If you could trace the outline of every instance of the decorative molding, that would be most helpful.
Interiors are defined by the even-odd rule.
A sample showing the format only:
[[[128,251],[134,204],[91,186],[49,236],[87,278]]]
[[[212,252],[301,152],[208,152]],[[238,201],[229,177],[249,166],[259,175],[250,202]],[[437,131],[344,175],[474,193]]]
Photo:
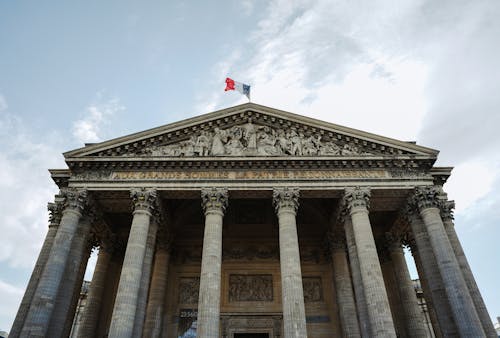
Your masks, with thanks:
[[[153,215],[158,203],[157,196],[158,198],[156,189],[142,188],[139,188],[130,190],[130,195],[132,199],[133,211],[145,211],[149,212]]]
[[[231,274],[229,277],[229,292],[228,296],[229,302],[250,302],[254,301],[271,302],[273,301],[273,277],[271,274],[253,275]]]
[[[300,193],[298,188],[274,188],[273,191],[273,202],[275,209],[276,213],[285,208],[290,209],[295,213],[297,212],[299,205],[299,197]]]
[[[222,257],[223,261],[254,260],[279,260],[279,249],[277,245],[273,244],[265,245],[266,244],[254,245],[247,245],[242,244],[234,246],[229,245],[225,244],[223,250],[223,255]]]
[[[225,188],[208,188],[206,189],[202,189],[201,191],[202,207],[205,213],[215,210],[220,211],[224,213],[228,204],[228,190]]]

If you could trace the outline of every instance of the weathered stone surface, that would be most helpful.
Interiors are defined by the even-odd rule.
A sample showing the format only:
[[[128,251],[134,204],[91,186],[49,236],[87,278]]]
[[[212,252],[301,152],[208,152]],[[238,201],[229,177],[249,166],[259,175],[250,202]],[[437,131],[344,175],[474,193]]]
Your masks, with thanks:
[[[300,261],[299,245],[298,241],[296,221],[296,215],[299,203],[298,201],[299,195],[298,189],[285,188],[281,189],[274,189],[273,194],[273,201],[278,218],[279,228],[280,257],[281,279],[282,292],[284,337],[307,337],[304,299]]]
[[[58,292],[68,260],[73,239],[77,231],[80,218],[87,201],[87,192],[84,190],[66,189],[61,192],[65,198],[64,207],[58,231],[57,232],[46,264],[39,282],[20,336],[43,337],[46,335],[55,305]]]
[[[132,337],[133,333],[142,275],[144,259],[146,253],[148,236],[152,214],[151,212],[155,205],[156,199],[156,191],[151,189],[140,189],[131,191],[134,206],[133,219],[122,269],[109,332],[109,337]]]
[[[202,203],[205,213],[205,225],[203,241],[203,248],[200,279],[200,286],[198,306],[198,328],[197,337],[219,338],[220,306],[221,271],[222,253],[222,227],[224,211],[227,205],[228,197],[226,189],[213,188],[202,190]]]
[[[441,191],[435,187],[424,187],[415,189],[415,203],[418,208],[421,217],[426,230],[429,236],[429,241],[431,245],[445,289],[460,336],[465,337],[483,337],[485,334],[457,260],[444,228],[439,209],[439,195]]]
[[[345,203],[347,207],[351,218],[354,238],[356,244],[362,282],[367,305],[371,336],[374,337],[396,337],[396,335],[385,288],[376,248],[368,215],[368,209],[370,194],[368,189],[353,188],[345,190]]]

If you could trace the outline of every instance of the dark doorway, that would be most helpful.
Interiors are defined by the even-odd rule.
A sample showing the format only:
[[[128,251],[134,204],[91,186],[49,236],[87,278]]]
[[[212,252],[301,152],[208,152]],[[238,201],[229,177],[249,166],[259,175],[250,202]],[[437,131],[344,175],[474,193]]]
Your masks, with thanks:
[[[235,333],[234,336],[234,338],[269,338],[269,334],[267,333]]]

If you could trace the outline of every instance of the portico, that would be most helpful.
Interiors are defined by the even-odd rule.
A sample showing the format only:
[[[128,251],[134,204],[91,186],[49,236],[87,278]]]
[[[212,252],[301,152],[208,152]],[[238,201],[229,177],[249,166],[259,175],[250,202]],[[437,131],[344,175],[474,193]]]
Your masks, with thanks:
[[[11,337],[68,337],[76,302],[61,303],[63,289],[71,300],[81,285],[90,247],[98,248],[98,258],[78,337],[286,337],[429,337],[404,259],[403,246],[412,248],[426,297],[435,315],[432,323],[434,336],[493,337],[493,328],[460,244],[453,230],[451,204],[442,188],[452,169],[432,167],[439,153],[435,150],[249,103],[64,153],[68,169],[50,171],[61,192],[50,205],[51,221],[46,239],[11,332]]]

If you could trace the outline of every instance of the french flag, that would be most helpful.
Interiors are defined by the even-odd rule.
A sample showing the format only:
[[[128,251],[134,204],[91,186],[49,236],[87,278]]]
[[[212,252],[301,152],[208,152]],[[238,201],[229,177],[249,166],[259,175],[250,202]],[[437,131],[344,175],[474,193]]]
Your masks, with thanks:
[[[247,97],[250,101],[250,85],[235,81],[234,80],[230,78],[226,78],[225,83],[226,81],[226,86],[225,91],[236,90],[242,94],[247,96]]]

